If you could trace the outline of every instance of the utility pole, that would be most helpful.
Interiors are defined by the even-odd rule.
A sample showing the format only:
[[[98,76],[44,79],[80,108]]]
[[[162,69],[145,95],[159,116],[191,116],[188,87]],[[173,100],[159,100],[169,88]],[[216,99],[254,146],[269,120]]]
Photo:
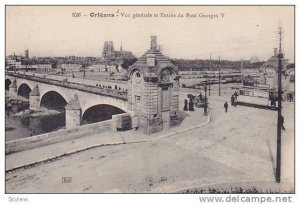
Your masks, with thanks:
[[[220,55],[219,57],[219,61],[218,65],[219,71],[219,96],[221,96],[221,86],[220,88],[221,81],[220,68],[221,70],[220,61]]]
[[[241,60],[241,82],[243,87],[244,81],[244,74],[243,70],[244,72],[243,67],[243,57]]]
[[[205,96],[204,101],[205,99],[204,106],[204,114],[202,115],[207,116],[208,115],[207,112],[208,105],[207,102],[208,102],[207,97],[207,80],[204,87]]]
[[[209,73],[210,75],[211,73],[211,66],[212,68],[211,61],[211,52],[210,54],[210,62],[209,69]],[[209,97],[210,95],[211,88],[210,85],[210,78],[209,79],[208,86],[209,86],[208,90],[209,88]],[[209,77],[211,76],[209,75]]]
[[[282,31],[280,26],[279,31],[279,45],[278,64],[278,108],[277,127],[277,145],[276,164],[276,182],[279,183],[280,183],[281,173],[281,137],[282,119],[281,111],[282,107],[281,108],[282,95],[281,97],[282,91],[281,79],[282,71],[282,60],[284,56],[283,57],[282,48]]]

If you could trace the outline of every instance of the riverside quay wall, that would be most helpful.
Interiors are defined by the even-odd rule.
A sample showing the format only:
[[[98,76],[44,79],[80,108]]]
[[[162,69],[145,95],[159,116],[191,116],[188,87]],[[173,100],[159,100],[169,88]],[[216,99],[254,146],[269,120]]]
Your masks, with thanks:
[[[100,122],[91,124],[90,124],[79,126],[75,128],[69,129],[62,129],[57,131],[39,135],[25,138],[12,141],[6,142],[5,147],[5,154],[10,154],[18,152],[36,148],[51,144],[62,142],[69,140],[87,136],[95,134],[99,134],[103,132],[111,131],[112,121],[113,120],[108,120]],[[100,134],[99,137],[101,137]]]

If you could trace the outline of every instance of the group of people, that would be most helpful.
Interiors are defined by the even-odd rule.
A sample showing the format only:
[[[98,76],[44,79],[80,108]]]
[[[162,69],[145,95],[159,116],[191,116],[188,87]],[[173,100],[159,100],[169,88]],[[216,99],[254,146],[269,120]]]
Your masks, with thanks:
[[[231,106],[236,106],[235,100],[236,101],[238,96],[238,93],[235,91],[233,95],[231,97]],[[228,109],[228,105],[227,101],[225,101],[224,106],[225,111],[227,114]]]
[[[186,111],[194,111],[194,103],[192,97],[189,97],[189,103],[187,99],[184,100],[184,106],[183,110]]]
[[[231,97],[231,104],[232,106],[236,106],[235,102],[237,99],[238,95],[236,91],[235,92]]]
[[[234,106],[236,105],[235,102],[237,99],[237,97],[238,95],[236,91],[231,97],[231,105]],[[280,119],[280,125],[282,130],[285,130],[284,123],[284,118],[281,114]],[[224,104],[225,113],[227,113],[228,109],[228,104],[226,100]],[[292,93],[290,97],[288,94],[288,99],[289,101],[293,100],[293,98]],[[275,102],[275,99],[274,100]]]
[[[207,103],[207,98],[203,97],[200,91],[200,94],[197,96],[190,94],[187,95],[188,99],[185,99],[184,102],[184,106],[183,110],[186,111],[194,111],[194,106],[199,107],[197,108],[203,107],[203,104],[205,104],[205,99]]]

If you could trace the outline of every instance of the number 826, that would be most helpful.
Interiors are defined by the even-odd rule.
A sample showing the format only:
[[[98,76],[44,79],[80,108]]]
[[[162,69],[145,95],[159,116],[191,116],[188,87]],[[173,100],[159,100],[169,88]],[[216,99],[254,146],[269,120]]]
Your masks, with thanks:
[[[72,17],[81,17],[81,13],[79,12],[73,12],[72,15]]]

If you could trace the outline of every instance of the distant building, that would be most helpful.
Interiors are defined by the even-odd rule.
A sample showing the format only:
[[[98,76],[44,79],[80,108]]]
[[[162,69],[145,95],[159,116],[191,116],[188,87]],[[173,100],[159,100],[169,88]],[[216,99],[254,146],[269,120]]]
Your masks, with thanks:
[[[100,63],[92,65],[91,68],[93,71],[106,72],[123,72],[124,70],[121,65],[125,60],[129,60],[134,59],[136,58],[131,51],[127,51],[123,50],[122,44],[120,47],[120,50],[118,51],[114,49],[114,46],[113,41],[105,41],[102,53],[102,57],[103,61]]]
[[[117,61],[119,62],[125,59],[134,59],[135,57],[132,53],[131,51],[124,51],[121,44],[120,51],[115,51],[114,48],[113,41],[105,41],[102,53],[102,58],[106,61]]]
[[[53,67],[52,64],[37,64],[36,70],[39,72],[49,72],[53,71]]]
[[[261,67],[262,75],[260,80],[265,82],[265,85],[269,86],[270,89],[277,90],[278,86],[278,49],[274,47],[274,53]],[[290,82],[291,82],[290,78],[292,77],[288,76],[294,72],[289,72],[288,68],[287,70],[288,60],[284,59],[283,59],[282,64],[282,78],[281,76],[282,82],[282,88],[283,92],[287,93],[292,91],[291,89]]]
[[[11,55],[7,57],[6,56],[5,63],[5,67],[6,69],[17,70],[21,68],[21,56],[17,56],[14,54],[15,55]]]
[[[81,71],[82,67],[82,65],[80,64],[68,63],[63,64],[61,65],[62,71],[63,72],[77,72]]]
[[[264,70],[268,68],[274,69],[276,72],[278,68],[278,49],[276,48],[274,48],[274,52],[273,56],[270,57],[261,67],[262,70]],[[283,60],[282,64],[283,70],[282,68],[283,72],[285,70],[287,65],[288,65],[288,60],[284,59]]]
[[[105,41],[104,44],[102,55],[103,58],[107,60],[111,60],[115,59],[115,55],[113,43],[112,41]]]

